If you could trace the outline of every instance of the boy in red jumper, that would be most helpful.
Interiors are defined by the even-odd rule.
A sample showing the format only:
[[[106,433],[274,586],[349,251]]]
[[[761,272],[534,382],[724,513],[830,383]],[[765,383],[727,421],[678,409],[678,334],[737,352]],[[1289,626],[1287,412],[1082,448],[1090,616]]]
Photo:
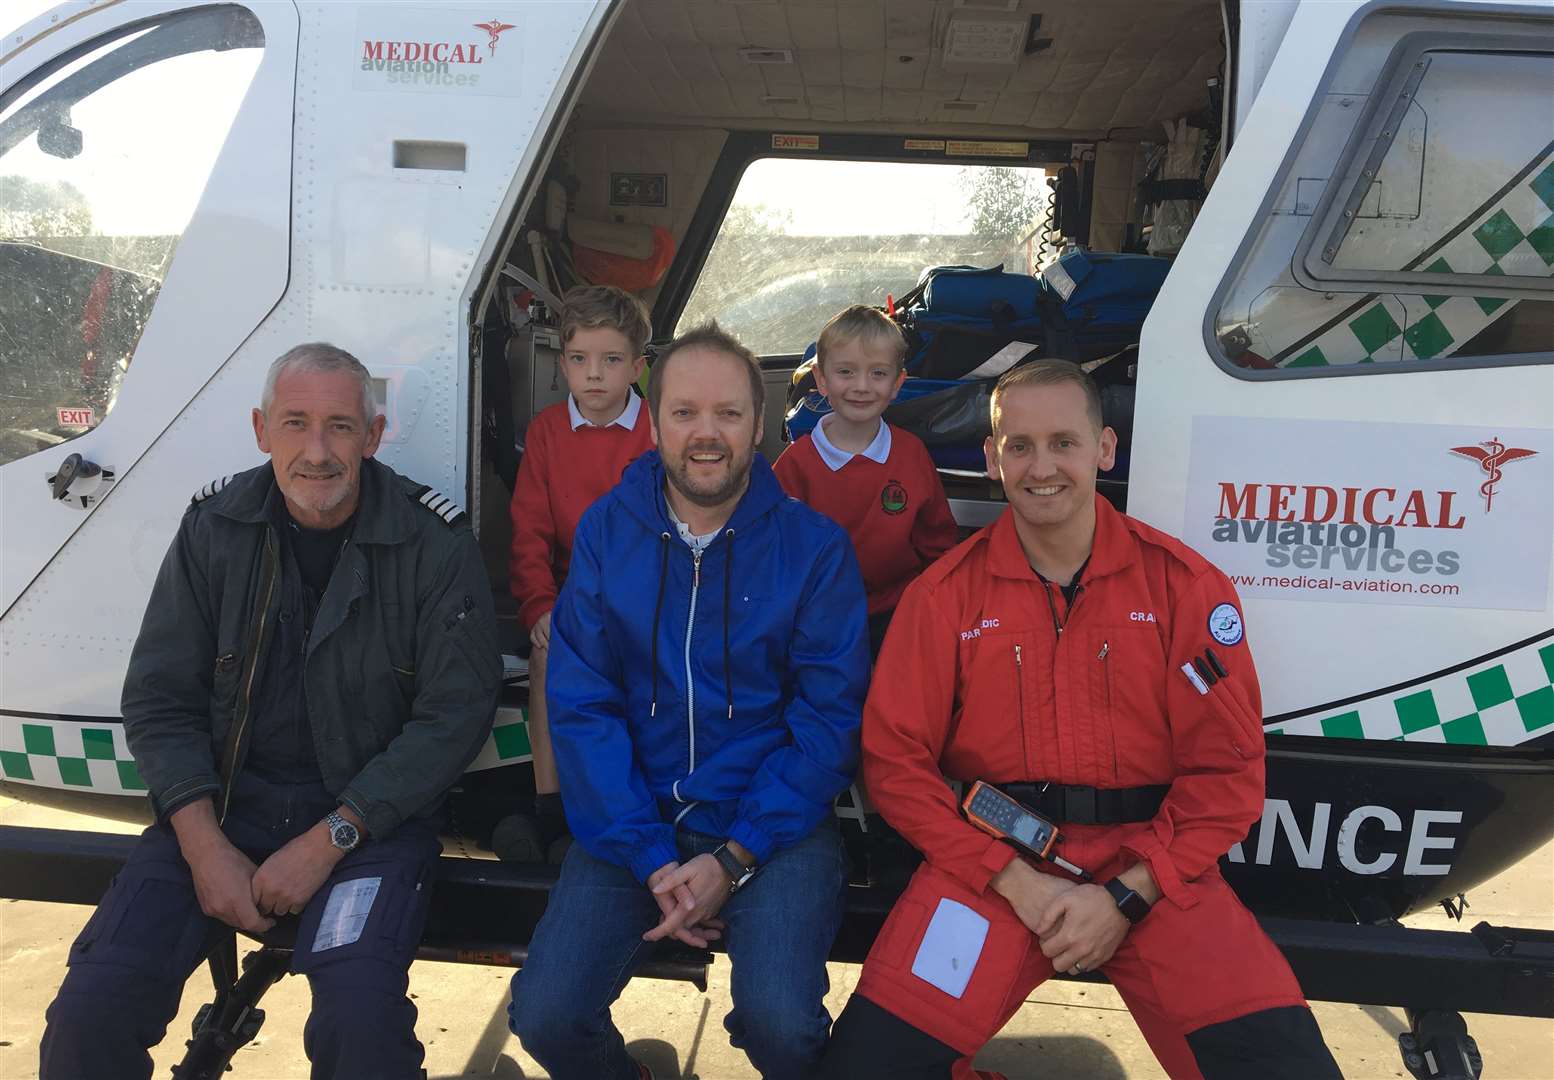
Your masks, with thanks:
[[[956,525],[930,455],[918,437],[884,422],[881,416],[903,384],[906,341],[896,324],[876,309],[856,304],[829,320],[817,341],[816,384],[833,408],[811,433],[798,439],[780,455],[773,469],[786,492],[842,525],[853,541],[867,591],[871,649],[877,655],[892,612],[908,583],[957,542]]]
[[[528,724],[536,789],[535,820],[532,836],[524,825],[516,826],[510,844],[533,847],[530,857],[538,861],[566,830],[546,715],[545,676],[552,608],[567,570],[575,531],[584,510],[618,483],[625,466],[654,445],[649,417],[633,387],[643,370],[645,345],[651,334],[648,311],[636,297],[614,286],[581,286],[563,296],[561,368],[570,392],[567,400],[544,409],[530,425],[511,504],[513,535],[510,563],[510,585],[531,640]]]

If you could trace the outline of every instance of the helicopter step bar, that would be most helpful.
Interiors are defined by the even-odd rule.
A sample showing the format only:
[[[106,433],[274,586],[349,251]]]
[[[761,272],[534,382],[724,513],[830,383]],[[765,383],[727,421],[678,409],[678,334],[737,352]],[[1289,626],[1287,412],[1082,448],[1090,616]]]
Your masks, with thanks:
[[[1473,1012],[1554,1018],[1554,932],[1478,923],[1471,931],[1425,930],[1393,924],[1366,925],[1267,917],[1259,921],[1283,951],[1310,999],[1403,1008],[1414,1014]],[[443,855],[428,925],[418,957],[427,960],[518,967],[526,957],[528,937],[541,914],[557,868]],[[0,898],[95,904],[133,847],[136,836],[0,825]],[[861,964],[894,898],[881,889],[853,887],[831,959]],[[678,946],[663,951],[641,975],[689,982],[704,990],[712,953]],[[1077,979],[1104,981],[1093,972]]]

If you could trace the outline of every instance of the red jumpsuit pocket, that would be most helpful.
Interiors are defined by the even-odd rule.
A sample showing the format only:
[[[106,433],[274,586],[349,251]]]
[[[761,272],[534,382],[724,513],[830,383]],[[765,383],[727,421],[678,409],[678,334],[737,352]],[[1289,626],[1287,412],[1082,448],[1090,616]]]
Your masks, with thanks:
[[[1250,760],[1262,757],[1264,747],[1260,717],[1254,717],[1247,701],[1229,679],[1222,679],[1213,686],[1206,697],[1213,712],[1229,729],[1232,748],[1241,759]]]
[[[935,1038],[966,1053],[972,1053],[996,1033],[1023,998],[1018,984],[1033,937],[999,897],[978,897],[939,873],[920,870],[888,919],[859,979],[858,991],[878,1005]]]
[[[962,664],[965,672],[960,685],[961,701],[952,740],[958,747],[975,748],[981,755],[996,747],[994,766],[1002,774],[1032,775],[1031,745],[1041,741],[1042,731],[1037,721],[1039,702],[1032,700],[1025,676],[1025,666],[1035,663],[1029,643],[1033,635],[1026,629],[981,628],[970,646],[963,646]]]

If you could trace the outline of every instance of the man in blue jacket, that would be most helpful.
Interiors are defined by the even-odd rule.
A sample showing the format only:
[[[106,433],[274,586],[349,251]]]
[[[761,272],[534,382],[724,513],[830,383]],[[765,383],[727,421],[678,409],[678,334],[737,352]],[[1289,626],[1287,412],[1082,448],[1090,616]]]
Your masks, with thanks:
[[[658,448],[629,465],[620,484],[585,513],[577,531],[571,567],[553,615],[548,700],[563,801],[575,839],[513,990],[511,1028],[555,1080],[638,1080],[652,1075],[628,1056],[608,1009],[655,943],[671,938],[699,947],[724,936],[731,960],[733,1009],[724,1021],[732,1040],[768,1080],[811,1075],[828,1036],[826,958],[840,921],[846,862],[830,803],[852,778],[869,667],[863,584],[848,537],[838,526],[785,494],[758,453],[764,395],[759,366],[750,352],[712,323],[671,342],[650,371],[648,396]]]

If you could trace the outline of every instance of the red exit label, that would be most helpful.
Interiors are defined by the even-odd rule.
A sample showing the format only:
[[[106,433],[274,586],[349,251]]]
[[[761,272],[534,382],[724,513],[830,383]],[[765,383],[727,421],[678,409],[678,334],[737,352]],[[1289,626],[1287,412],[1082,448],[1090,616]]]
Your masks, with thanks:
[[[90,408],[57,408],[58,425],[64,427],[92,427],[94,416],[94,410]]]

